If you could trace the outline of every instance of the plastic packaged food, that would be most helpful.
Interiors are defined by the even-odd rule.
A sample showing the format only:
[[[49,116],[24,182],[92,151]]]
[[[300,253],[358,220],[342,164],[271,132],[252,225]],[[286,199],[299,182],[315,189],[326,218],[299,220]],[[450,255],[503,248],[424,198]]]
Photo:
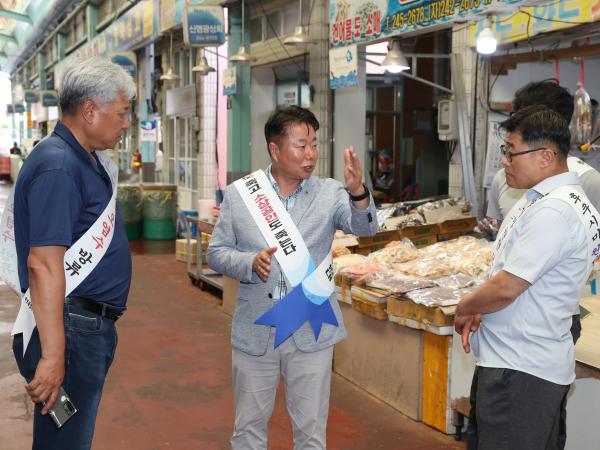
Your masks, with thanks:
[[[405,238],[400,241],[393,241],[387,244],[384,249],[382,249],[370,254],[368,258],[372,261],[381,264],[385,266],[392,267],[394,264],[401,263],[415,259],[418,255],[418,250],[412,242],[408,239]]]
[[[590,97],[583,87],[584,86],[580,83],[578,88],[574,95],[574,109],[569,128],[571,135],[571,144],[579,146],[590,142],[592,129],[592,107]]]
[[[358,281],[368,287],[379,289],[385,291],[388,295],[397,294],[401,294],[418,289],[428,288],[434,286],[433,282],[429,280],[412,278],[393,270],[384,270],[386,271],[370,273]]]
[[[451,289],[440,287],[433,287],[435,288],[430,288],[412,291],[405,294],[409,299],[416,303],[430,307],[439,306],[452,306],[458,304],[462,298],[473,290],[473,288]]]

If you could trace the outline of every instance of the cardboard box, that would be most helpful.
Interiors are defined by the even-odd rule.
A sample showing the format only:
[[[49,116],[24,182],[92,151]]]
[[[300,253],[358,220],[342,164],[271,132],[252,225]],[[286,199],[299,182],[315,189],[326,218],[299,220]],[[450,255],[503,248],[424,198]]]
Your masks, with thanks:
[[[439,232],[439,228],[437,224],[426,224],[428,225],[413,226],[409,226],[398,230],[398,234],[400,238],[406,237],[412,240],[414,238],[424,236],[437,235]]]
[[[472,236],[478,238],[482,238],[483,234],[476,232],[471,231],[469,232],[459,232],[440,234],[437,235],[438,242],[446,241],[459,238],[459,237],[464,236]]]
[[[416,237],[409,238],[417,248],[419,248],[427,246],[435,243],[438,241],[437,236],[438,235],[433,234],[435,235],[418,236],[414,236]]]
[[[467,232],[472,231],[477,225],[477,219],[474,217],[465,217],[467,218],[460,219],[448,220],[440,224],[439,225],[439,234],[443,234],[461,232]]]
[[[387,311],[392,315],[425,323],[440,327],[453,325],[454,319],[455,306],[445,307],[429,307],[415,303],[408,298],[400,296],[401,297],[389,297],[387,301]]]
[[[336,292],[339,292],[339,301],[349,304],[351,304],[351,282],[346,276],[338,274],[335,277]]]
[[[178,261],[187,262],[187,256],[188,252],[187,247],[187,239],[177,239],[176,242],[176,260]],[[191,255],[191,262],[194,264],[196,260],[197,244],[197,239],[190,239],[190,248],[189,252]],[[206,255],[208,244],[208,242],[201,242],[202,252],[202,263],[206,263]]]
[[[362,287],[352,286],[351,291],[352,309],[373,318],[380,320],[388,320],[388,315],[386,310],[387,304],[387,296],[380,291],[376,290],[361,288]]]
[[[429,210],[425,210],[423,214],[427,224],[437,224],[442,223],[449,220],[460,219],[467,217],[462,211],[462,206],[451,206],[449,207],[441,208]]]
[[[380,245],[382,247],[389,242],[398,239],[398,234],[397,230],[391,230],[389,231],[383,231],[379,232],[372,236],[362,236],[358,237],[358,248],[367,247],[375,245]]]

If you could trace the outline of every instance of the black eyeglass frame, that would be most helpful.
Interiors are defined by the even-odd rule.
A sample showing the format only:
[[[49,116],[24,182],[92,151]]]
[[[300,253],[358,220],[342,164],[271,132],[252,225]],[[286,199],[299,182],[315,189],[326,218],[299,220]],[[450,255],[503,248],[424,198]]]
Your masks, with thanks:
[[[500,145],[501,154],[506,157],[508,162],[512,164],[512,159],[513,157],[522,155],[542,150],[548,149],[548,147],[541,147],[513,153],[509,151],[506,149],[506,145],[502,144],[503,145]],[[556,156],[557,152],[554,151],[553,152]]]

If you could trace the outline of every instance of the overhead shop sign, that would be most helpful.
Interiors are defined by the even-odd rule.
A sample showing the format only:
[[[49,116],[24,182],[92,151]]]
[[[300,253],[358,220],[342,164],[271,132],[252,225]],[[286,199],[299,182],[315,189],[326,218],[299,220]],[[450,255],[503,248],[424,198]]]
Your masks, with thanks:
[[[181,22],[181,11],[177,7],[177,0],[160,0],[159,13],[159,29],[161,33],[175,27],[175,25]]]
[[[355,86],[358,85],[358,80],[357,73],[358,69],[357,58],[357,45],[350,45],[352,46],[330,49],[329,54],[330,84],[330,89],[336,89]]]
[[[588,22],[594,22],[600,19],[600,0],[563,0],[559,2],[554,1],[538,5],[520,8],[518,12],[498,14],[492,22],[492,28],[499,43],[515,42],[528,39],[541,33],[551,32],[576,26]],[[475,46],[475,38],[482,28],[481,22],[470,27],[471,46]]]
[[[126,12],[91,42],[79,50],[75,54],[76,57],[89,57],[101,55],[105,55],[109,53],[129,50],[137,46],[154,35],[154,4],[153,0],[145,0],[138,3]]]
[[[24,90],[24,99],[26,103],[35,103],[39,102],[40,99],[38,91],[29,89]]]
[[[14,113],[16,113],[20,114],[24,113],[26,109],[24,104],[20,103],[13,105]]]
[[[439,26],[459,20],[467,20],[476,15],[484,14],[488,11],[495,11],[507,9],[513,9],[518,5],[526,3],[520,0],[374,0],[366,2],[362,0],[332,0],[330,7],[330,26],[329,33],[330,47],[337,47],[360,43],[364,43],[378,39],[395,36],[402,33],[420,30],[435,26]]]
[[[185,13],[183,19],[184,42],[188,45],[197,47],[212,46],[219,46],[225,42],[224,21],[224,14],[222,6],[211,6],[187,4],[185,8]]]
[[[127,51],[139,46],[144,42],[151,39],[155,35],[154,4],[154,0],[143,0],[138,3],[127,11],[105,30],[89,43],[83,46],[74,53],[74,58],[87,58],[95,56],[105,56],[111,53]],[[55,84],[60,87],[60,83],[65,66],[72,58],[70,57],[58,63],[55,69]]]
[[[42,106],[47,107],[54,107],[58,106],[58,95],[56,91],[52,90],[45,90],[47,91],[42,91]]]
[[[14,114],[14,109],[12,104],[7,104],[7,111],[6,109],[7,114]]]
[[[119,52],[111,55],[111,61],[116,64],[122,67],[126,71],[134,78],[137,77],[138,72],[137,67],[137,58],[135,52]]]

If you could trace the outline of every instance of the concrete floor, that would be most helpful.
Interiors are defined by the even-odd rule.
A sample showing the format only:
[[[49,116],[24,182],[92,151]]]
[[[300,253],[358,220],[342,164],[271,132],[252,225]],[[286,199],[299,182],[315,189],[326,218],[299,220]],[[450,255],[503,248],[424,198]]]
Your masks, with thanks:
[[[134,255],[134,275],[127,314],[118,322],[119,346],[114,364],[109,374],[99,413],[93,449],[103,450],[206,449],[227,449],[232,427],[231,369],[229,336],[231,319],[220,310],[218,298],[191,285],[186,274],[185,264],[175,261],[172,243],[135,242],[132,248]],[[334,374],[328,430],[328,449],[403,449],[408,450],[463,449],[464,445],[422,424],[414,422],[340,377]],[[23,450],[30,448],[32,406],[24,392],[23,383],[17,372],[10,348],[10,328],[18,309],[17,298],[4,286],[0,286],[0,450]],[[292,449],[291,429],[281,390],[270,425],[270,449]],[[6,189],[0,186],[0,208]]]

